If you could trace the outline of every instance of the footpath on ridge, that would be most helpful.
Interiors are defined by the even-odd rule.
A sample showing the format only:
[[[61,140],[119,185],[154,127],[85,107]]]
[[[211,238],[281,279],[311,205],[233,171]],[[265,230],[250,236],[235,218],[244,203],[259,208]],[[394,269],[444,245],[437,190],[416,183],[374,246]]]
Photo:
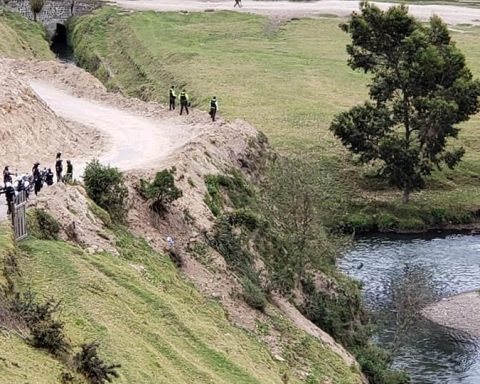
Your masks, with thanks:
[[[184,11],[195,12],[211,10],[226,10],[255,13],[279,19],[289,19],[295,17],[310,17],[332,15],[344,17],[359,9],[359,1],[328,0],[308,2],[278,1],[264,1],[242,0],[243,8],[233,8],[234,0],[219,0],[215,1],[195,0],[109,0],[108,2],[128,9],[137,10],[176,11]],[[435,4],[422,5],[418,4],[408,4],[411,14],[423,20],[427,20],[433,15],[438,15],[448,24],[453,25],[465,23],[480,25],[480,8],[451,5]],[[373,2],[382,9],[390,8],[395,3],[379,2]]]

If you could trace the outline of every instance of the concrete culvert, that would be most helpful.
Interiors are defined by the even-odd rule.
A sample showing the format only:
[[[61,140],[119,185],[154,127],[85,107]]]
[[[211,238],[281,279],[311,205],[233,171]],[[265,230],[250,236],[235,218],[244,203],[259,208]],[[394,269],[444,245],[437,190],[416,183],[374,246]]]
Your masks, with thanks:
[[[51,44],[50,46],[52,51],[61,59],[69,59],[71,53],[68,45],[67,38],[67,30],[64,24],[57,23],[56,26],[55,31],[52,36],[51,40]]]

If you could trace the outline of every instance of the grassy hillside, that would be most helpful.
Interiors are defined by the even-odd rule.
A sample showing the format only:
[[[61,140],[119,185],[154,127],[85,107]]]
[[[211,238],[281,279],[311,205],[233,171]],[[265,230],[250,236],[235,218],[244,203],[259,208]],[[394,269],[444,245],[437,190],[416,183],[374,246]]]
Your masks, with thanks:
[[[265,346],[257,337],[231,325],[220,305],[203,297],[193,286],[185,281],[168,258],[151,250],[145,242],[118,228],[115,232],[120,257],[107,254],[89,254],[77,247],[61,241],[44,241],[33,238],[21,243],[17,255],[19,274],[13,278],[20,290],[32,289],[41,298],[54,298],[61,301],[60,319],[65,321],[66,335],[75,347],[86,341],[100,341],[101,353],[107,361],[121,363],[120,378],[113,382],[132,384],[219,383],[232,384],[239,383],[280,384],[285,373],[290,375],[290,383],[318,383],[329,377],[332,383],[358,383],[358,376],[336,355],[312,338],[292,328],[272,309],[272,324],[262,324],[262,332],[269,332],[269,328],[281,330],[285,344],[285,363],[273,359]],[[33,348],[13,333],[2,328],[0,335],[0,384],[26,382],[42,384],[58,383],[60,375],[67,368],[48,354]],[[12,249],[8,226],[1,226],[0,232],[1,249]],[[304,382],[295,377],[293,373],[302,367],[309,367]]]
[[[41,25],[28,20],[17,13],[11,12],[0,8],[0,56],[4,56],[14,58],[27,58],[50,59],[54,57],[53,53],[50,51],[48,43],[45,37],[45,32]]]
[[[434,174],[429,181],[427,190],[414,195],[412,203],[407,207],[402,206],[400,195],[372,177],[371,169],[356,166],[328,128],[334,115],[366,99],[368,78],[361,73],[352,71],[347,65],[346,45],[347,37],[338,27],[340,19],[300,20],[291,22],[279,28],[263,17],[236,13],[168,13],[140,12],[126,14],[113,8],[106,8],[92,15],[75,20],[71,26],[71,38],[79,64],[93,72],[113,89],[144,98],[165,101],[171,83],[186,87],[198,108],[207,109],[207,102],[212,95],[218,95],[220,102],[220,114],[226,118],[244,118],[267,134],[274,146],[284,154],[301,156],[334,182],[329,184],[328,192],[335,206],[341,205],[345,211],[331,215],[333,223],[356,229],[420,229],[437,224],[471,222],[479,207],[477,191],[480,171],[480,138],[477,132],[480,115],[464,125],[458,143],[465,146],[467,154],[457,170]],[[464,52],[474,73],[480,76],[480,52],[477,48],[480,28],[459,26],[453,35]]]

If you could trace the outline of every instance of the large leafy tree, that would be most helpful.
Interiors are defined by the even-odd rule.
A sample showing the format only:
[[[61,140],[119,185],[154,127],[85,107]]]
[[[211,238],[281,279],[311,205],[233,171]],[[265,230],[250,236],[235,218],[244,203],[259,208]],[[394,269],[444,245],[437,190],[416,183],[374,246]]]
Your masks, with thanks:
[[[457,137],[460,129],[455,125],[468,119],[479,110],[480,81],[474,79],[466,65],[464,56],[451,39],[447,26],[436,16],[432,17],[427,25],[423,25],[408,13],[408,8],[403,5],[395,6],[385,11],[367,2],[361,2],[360,13],[353,12],[351,18],[340,27],[351,36],[352,42],[346,47],[350,57],[348,63],[352,69],[360,69],[372,75],[369,90],[370,100],[336,116],[331,125],[331,130],[351,152],[357,154],[363,163],[380,163],[380,173],[394,186],[404,191],[404,203],[409,201],[410,192],[424,187],[426,177],[435,169],[440,169],[445,165],[451,168],[456,166],[464,154],[464,148],[454,148],[448,144],[448,139]]]

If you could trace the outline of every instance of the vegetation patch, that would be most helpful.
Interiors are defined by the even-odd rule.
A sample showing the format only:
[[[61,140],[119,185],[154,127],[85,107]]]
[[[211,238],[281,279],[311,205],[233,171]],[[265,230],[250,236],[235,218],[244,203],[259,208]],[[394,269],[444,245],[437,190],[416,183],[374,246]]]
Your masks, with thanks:
[[[85,171],[84,178],[85,188],[88,195],[97,205],[107,211],[113,219],[123,222],[126,214],[126,199],[129,192],[125,186],[122,173],[116,168],[100,164],[98,160],[93,160],[87,164]]]
[[[43,209],[38,209],[34,208],[29,210],[27,214],[27,232],[32,236],[38,239],[43,240],[57,240],[60,230],[60,225],[53,216]]]
[[[174,177],[175,169],[173,168],[169,170],[165,170],[156,173],[155,179],[151,182],[141,179],[139,189],[141,195],[149,201],[151,210],[156,213],[163,216],[168,210],[171,204],[176,200],[180,198],[183,194],[181,190],[175,186]]]

